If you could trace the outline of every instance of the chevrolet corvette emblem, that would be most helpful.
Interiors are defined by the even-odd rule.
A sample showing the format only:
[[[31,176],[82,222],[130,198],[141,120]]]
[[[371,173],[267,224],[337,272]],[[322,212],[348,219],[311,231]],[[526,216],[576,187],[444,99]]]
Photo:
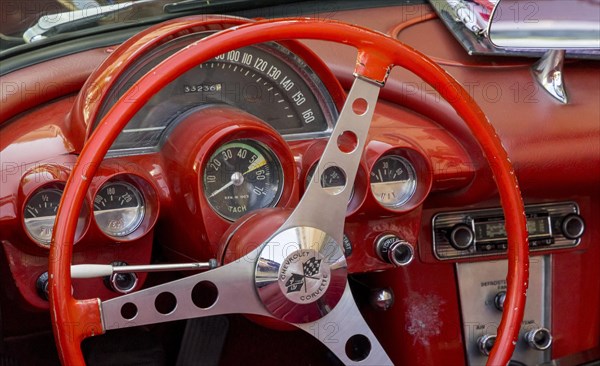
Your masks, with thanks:
[[[280,268],[279,277],[280,285],[288,298],[293,301],[301,304],[314,302],[322,296],[328,288],[330,280],[330,271],[327,265],[323,264],[320,254],[313,250],[305,249],[294,252],[285,259]]]
[[[319,274],[321,260],[318,260],[314,257],[312,257],[302,265],[303,270],[303,274],[293,273],[285,285],[287,288],[287,293],[300,291],[302,287],[306,287],[306,282],[307,278],[310,279],[319,280],[319,278],[314,276]]]

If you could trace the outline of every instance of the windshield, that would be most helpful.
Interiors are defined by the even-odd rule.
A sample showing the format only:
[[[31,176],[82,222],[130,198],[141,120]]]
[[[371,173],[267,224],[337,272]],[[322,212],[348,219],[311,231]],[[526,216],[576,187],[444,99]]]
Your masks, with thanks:
[[[231,13],[265,7],[298,2],[298,0],[190,0],[179,1],[169,0],[139,0],[131,1],[121,0],[117,1],[107,0],[46,0],[6,1],[2,0],[0,15],[0,43],[2,51],[21,45],[38,42],[77,32],[87,31],[93,33],[110,29],[140,25],[147,22],[155,22],[185,15],[213,13]],[[292,15],[283,13],[273,13],[259,16],[270,17]],[[323,9],[323,1],[320,8]]]

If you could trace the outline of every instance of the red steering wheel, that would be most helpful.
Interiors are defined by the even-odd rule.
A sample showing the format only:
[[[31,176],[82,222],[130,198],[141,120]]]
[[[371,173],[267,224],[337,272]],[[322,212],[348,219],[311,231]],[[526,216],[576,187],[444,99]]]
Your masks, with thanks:
[[[523,316],[528,277],[528,245],[523,203],[514,171],[497,135],[481,110],[462,87],[439,66],[422,54],[396,40],[369,30],[338,22],[303,19],[288,19],[273,21],[261,21],[225,30],[200,40],[174,54],[141,78],[109,111],[85,145],[67,183],[57,215],[49,262],[49,285],[51,316],[58,351],[63,364],[74,365],[85,364],[79,343],[85,338],[100,334],[110,329],[219,314],[244,313],[264,315],[285,321],[307,331],[325,323],[336,322],[342,342],[332,344],[319,339],[345,363],[392,364],[390,360],[362,317],[350,293],[346,278],[346,263],[340,247],[349,188],[336,195],[326,192],[317,184],[311,184],[303,198],[286,222],[265,242],[246,258],[213,270],[102,302],[98,299],[74,300],[71,291],[71,264],[74,236],[79,212],[93,176],[107,151],[120,132],[137,111],[159,90],[191,68],[228,51],[257,43],[290,39],[316,39],[348,44],[359,50],[355,70],[356,80],[349,94],[321,161],[334,162],[346,173],[349,183],[354,180],[379,91],[393,66],[401,66],[416,74],[438,91],[464,120],[478,141],[496,180],[504,211],[509,242],[508,253],[507,298],[496,342],[487,365],[506,365],[513,352]],[[326,279],[323,292],[311,299],[299,299],[285,293],[281,280],[285,263],[290,263],[291,256],[302,254],[323,260],[321,280]],[[192,303],[190,295],[194,286],[211,281],[219,294],[209,306]],[[167,291],[177,299],[177,308],[168,314],[158,314],[150,305],[156,297]],[[345,343],[356,336],[365,338],[370,346],[366,353],[357,358],[345,353]],[[277,258],[269,248],[281,240],[296,241],[296,250],[289,257]],[[353,151],[341,150],[336,141],[342,133],[355,135],[357,143]],[[352,107],[360,99],[366,106],[366,112]],[[226,301],[243,296],[246,301]],[[134,309],[131,315],[124,311],[125,307]],[[306,237],[312,238],[310,243],[304,242]]]

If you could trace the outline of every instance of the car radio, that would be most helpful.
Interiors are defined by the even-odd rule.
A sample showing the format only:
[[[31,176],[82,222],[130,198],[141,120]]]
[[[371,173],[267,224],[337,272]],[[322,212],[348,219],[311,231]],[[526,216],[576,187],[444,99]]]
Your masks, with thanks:
[[[439,260],[501,254],[507,251],[507,237],[502,210],[498,208],[456,212],[439,213],[433,217],[433,240],[434,254]],[[529,205],[525,207],[530,250],[542,250],[577,246],[585,230],[585,222],[579,214],[579,208],[575,202]]]

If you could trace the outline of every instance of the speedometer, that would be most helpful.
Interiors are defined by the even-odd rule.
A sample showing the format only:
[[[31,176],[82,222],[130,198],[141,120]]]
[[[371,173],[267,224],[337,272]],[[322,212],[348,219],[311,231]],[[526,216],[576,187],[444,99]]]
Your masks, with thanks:
[[[261,208],[272,207],[276,205],[281,194],[283,182],[283,175],[280,162],[266,146],[254,140],[236,140],[227,143],[218,148],[212,155],[204,168],[203,181],[204,193],[211,207],[221,216],[228,220],[235,220],[247,213]]]
[[[330,132],[337,114],[336,105],[328,91],[316,74],[302,59],[280,44],[268,43],[241,48],[227,52],[189,70],[156,94],[131,120],[116,140],[108,154],[113,156],[156,151],[164,139],[164,135],[180,122],[189,110],[206,105],[229,105],[249,113],[268,123],[287,139],[327,136]],[[96,120],[96,124],[120,96],[143,75],[166,58],[204,35],[195,34],[165,43],[149,53],[139,58],[129,72],[125,72],[107,96]]]

